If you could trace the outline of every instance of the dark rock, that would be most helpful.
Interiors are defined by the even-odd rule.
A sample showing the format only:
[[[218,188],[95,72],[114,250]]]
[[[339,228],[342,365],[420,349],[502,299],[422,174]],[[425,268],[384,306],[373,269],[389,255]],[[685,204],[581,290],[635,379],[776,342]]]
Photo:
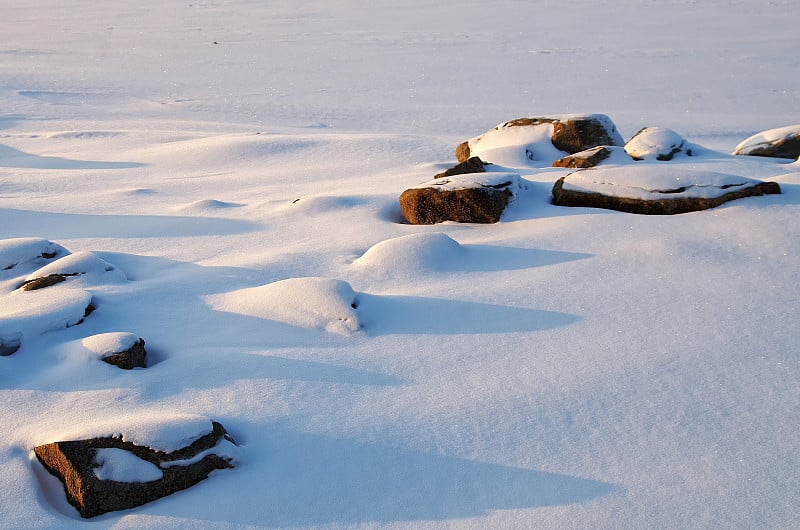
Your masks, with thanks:
[[[182,449],[168,453],[126,442],[120,437],[106,437],[83,440],[54,442],[36,447],[33,452],[46,469],[63,483],[68,501],[76,508],[82,517],[89,518],[109,512],[133,508],[190,487],[207,478],[212,471],[235,467],[228,457],[214,454],[213,449],[224,439],[233,442],[222,425],[212,421],[212,431]],[[126,451],[158,468],[162,474],[160,479],[144,482],[123,482],[99,478],[95,473],[97,466],[96,455],[97,449],[113,448]],[[186,462],[208,450],[212,451],[193,463]]]
[[[485,163],[478,157],[471,157],[463,162],[459,163],[451,168],[435,175],[433,179],[463,174],[480,173],[485,171]]]
[[[8,356],[18,351],[21,346],[21,340],[19,336],[0,336],[0,356]]]
[[[743,155],[795,159],[800,158],[800,125],[764,131],[745,140],[738,145],[733,154],[736,155]]]
[[[560,159],[553,162],[553,167],[574,168],[590,168],[596,166],[601,162],[607,159],[611,154],[611,150],[604,146],[598,146],[568,156]]]
[[[101,360],[109,364],[111,364],[123,369],[129,370],[135,367],[146,368],[146,357],[147,353],[144,347],[145,343],[144,339],[140,339],[129,349],[119,352],[114,353],[101,357]]]
[[[26,291],[38,290],[44,288],[66,281],[66,278],[72,276],[76,276],[80,273],[70,273],[66,274],[50,274],[46,276],[26,281],[22,285],[22,289]]]
[[[472,178],[458,179],[439,179],[431,182],[424,186],[405,190],[400,197],[400,205],[403,215],[411,224],[433,224],[446,221],[452,221],[466,223],[496,223],[514,195],[514,189],[518,184],[518,175],[502,173],[486,173],[487,178],[480,180]]]
[[[605,194],[580,185],[565,187],[571,176],[586,172],[599,171],[590,169],[569,174],[557,180],[552,190],[553,204],[560,206],[591,207],[608,209],[631,213],[658,215],[670,215],[702,210],[716,207],[726,202],[745,197],[781,193],[780,186],[774,182],[763,182],[746,179],[740,184],[725,184],[716,186],[716,193],[708,193],[710,186],[706,184],[700,184],[696,187],[702,188],[702,193],[692,196],[691,189],[695,186],[685,178],[686,173],[681,173],[681,181],[686,184],[676,188],[647,190],[639,189],[631,190],[630,197],[616,192],[624,186],[610,185],[616,190],[614,194]],[[605,175],[600,181],[610,184],[610,179]]]
[[[606,145],[615,146],[623,146],[623,140],[610,118],[602,114],[579,116],[518,118],[504,123],[485,133],[481,137],[505,128],[538,126],[552,124],[553,130],[551,137],[551,142],[556,149],[572,154],[594,147]],[[456,158],[460,163],[471,157],[470,141],[477,141],[480,137],[460,144],[456,149]]]

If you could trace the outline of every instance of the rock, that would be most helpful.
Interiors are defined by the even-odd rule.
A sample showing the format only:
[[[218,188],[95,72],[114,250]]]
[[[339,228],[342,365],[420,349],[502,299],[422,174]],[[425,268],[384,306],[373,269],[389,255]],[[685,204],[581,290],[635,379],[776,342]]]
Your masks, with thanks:
[[[506,161],[499,158],[495,160],[493,156],[502,157],[502,153],[489,153],[501,149],[512,148],[522,154],[529,160],[539,160],[546,161],[548,165],[565,154],[573,154],[594,147],[604,145],[619,146],[623,145],[623,140],[610,118],[602,113],[589,115],[572,115],[515,119],[501,124],[481,135],[459,145],[456,150],[457,161],[462,162],[473,156],[480,156],[484,160],[496,163]]]
[[[635,160],[655,159],[661,161],[667,161],[672,160],[673,156],[681,152],[685,152],[688,156],[692,156],[692,150],[689,144],[679,134],[672,130],[664,127],[645,127],[638,131],[624,146],[625,151]]]
[[[520,185],[518,175],[510,173],[492,173],[470,174],[441,178],[403,192],[400,197],[400,205],[403,215],[411,224],[433,224],[446,221],[452,221],[466,223],[494,223],[498,221]]]
[[[26,291],[36,290],[48,287],[65,281],[68,276],[75,276],[79,273],[73,273],[71,274],[51,274],[31,280],[27,280],[22,284],[21,288]]]
[[[121,332],[114,332],[95,335],[81,339],[81,346],[105,362],[127,370],[137,367],[146,368],[146,359],[147,353],[144,347],[145,341],[133,333]]]
[[[8,356],[18,351],[21,345],[21,339],[20,334],[11,334],[4,336],[0,336],[0,356]]]
[[[35,455],[45,468],[63,483],[67,499],[85,519],[109,512],[133,508],[190,487],[207,478],[212,471],[234,467],[233,459],[226,454],[226,444],[235,444],[221,424],[212,421],[212,430],[184,447],[171,452],[165,452],[124,440],[122,436],[112,436],[44,444],[34,448]]]
[[[435,175],[433,179],[463,174],[480,173],[485,171],[485,163],[478,157],[472,157],[442,172]]]
[[[795,125],[786,127],[768,130],[749,137],[738,145],[733,152],[734,155],[745,155],[793,159],[797,159],[800,155],[800,125]]]
[[[598,165],[609,158],[612,154],[621,151],[625,153],[623,149],[618,146],[597,146],[559,159],[553,162],[552,167],[575,168],[590,168]],[[625,156],[626,160],[632,160],[626,153]]]
[[[603,208],[632,213],[665,215],[683,213],[716,207],[728,201],[745,197],[782,193],[776,182],[765,182],[732,175],[696,170],[681,170],[660,166],[624,166],[615,168],[579,170],[559,179],[553,187],[553,204],[561,206],[577,206]]]

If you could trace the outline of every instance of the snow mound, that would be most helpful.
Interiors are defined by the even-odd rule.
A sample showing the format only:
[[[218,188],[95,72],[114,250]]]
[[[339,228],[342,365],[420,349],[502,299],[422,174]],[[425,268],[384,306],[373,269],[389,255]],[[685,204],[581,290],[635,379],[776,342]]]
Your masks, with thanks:
[[[94,335],[80,340],[82,347],[91,352],[101,355],[120,352],[130,349],[139,341],[139,337],[133,333],[125,332],[111,332]]]
[[[87,308],[91,302],[91,294],[85,290],[69,288],[65,289],[23,292],[13,292],[3,297],[0,301],[0,338],[16,337],[20,339],[29,336],[41,335],[46,332],[65,328],[78,324],[85,318]]]
[[[94,253],[85,251],[74,253],[59,259],[37,270],[26,277],[26,281],[44,277],[55,274],[68,275],[75,275],[79,283],[85,284],[92,283],[115,283],[127,281],[125,274],[115,266],[98,257]]]
[[[242,204],[211,199],[205,199],[192,202],[179,208],[179,211],[187,213],[195,213],[199,214],[206,213],[214,213],[220,210],[242,207]]]
[[[676,132],[668,128],[662,127],[647,127],[642,129],[627,142],[624,147],[625,151],[633,158],[639,160],[655,159],[665,161],[670,160],[676,154],[683,151],[691,155],[691,149],[684,138]]]
[[[671,198],[701,198],[706,199],[715,198],[735,190],[760,184],[761,181],[735,175],[702,170],[679,169],[656,165],[652,166],[627,166],[623,168],[603,168],[579,171],[570,174],[564,179],[563,190],[602,194],[609,196],[649,200],[662,199],[667,195]]]
[[[95,451],[95,461],[98,466],[94,470],[95,476],[99,479],[130,483],[135,482],[140,483],[158,480],[163,477],[163,473],[159,467],[152,463],[140,458],[132,453],[123,449],[115,448],[100,448]]]
[[[265,285],[207,297],[207,301],[211,307],[217,310],[277,321],[300,327],[323,329],[332,333],[347,334],[357,331],[361,325],[355,309],[357,304],[354,290],[347,282],[334,279],[313,277],[287,279]]]
[[[455,262],[462,259],[467,251],[459,243],[444,233],[422,233],[403,236],[379,242],[366,251],[361,257],[354,261],[354,265],[390,273],[399,273],[410,274],[425,271],[439,271],[446,270]]]
[[[192,414],[155,412],[144,411],[138,414],[115,416],[111,419],[93,424],[84,424],[75,428],[47,435],[49,439],[35,444],[49,443],[54,440],[77,440],[107,437],[119,437],[126,442],[164,452],[172,452],[185,447],[201,437],[212,432],[213,428],[212,421],[208,417]]]
[[[0,270],[6,270],[15,268],[21,265],[31,265],[35,267],[41,267],[49,260],[56,258],[61,258],[68,255],[69,251],[60,245],[46,239],[36,238],[13,238],[0,240]]]

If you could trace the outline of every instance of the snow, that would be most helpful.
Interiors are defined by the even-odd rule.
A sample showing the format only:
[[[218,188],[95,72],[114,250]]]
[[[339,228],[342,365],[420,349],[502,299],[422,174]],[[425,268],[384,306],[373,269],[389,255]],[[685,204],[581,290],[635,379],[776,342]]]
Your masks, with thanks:
[[[100,448],[95,451],[95,461],[99,466],[93,469],[97,479],[131,483],[136,482],[140,483],[160,480],[163,476],[163,472],[154,464],[140,458],[128,451],[116,448]]]
[[[139,341],[139,336],[129,332],[111,332],[99,334],[84,338],[80,342],[83,347],[88,350],[102,356],[107,354],[118,353],[129,350]]]
[[[625,150],[632,158],[644,160],[671,156],[674,152],[685,149],[685,140],[676,132],[668,128],[662,127],[648,127],[639,132],[623,146]]]
[[[54,274],[77,275],[73,284],[82,284],[102,282],[118,282],[127,280],[125,275],[114,266],[98,257],[92,253],[83,251],[70,254],[51,262],[27,276],[25,280],[31,280],[48,276]]]
[[[69,2],[46,1],[3,5],[0,80],[0,336],[20,340],[20,350],[0,359],[0,483],[1,525],[10,528],[276,528],[581,528],[657,527],[798,528],[800,362],[797,272],[800,268],[800,171],[786,160],[728,155],[743,138],[799,122],[796,1],[624,2],[350,2]],[[693,145],[693,156],[624,163],[627,169],[662,168],[779,182],[784,194],[738,199],[712,210],[656,217],[551,205],[550,189],[569,169],[547,167],[561,152],[530,162],[510,142],[549,147],[543,139],[498,140],[494,170],[517,175],[520,187],[498,224],[409,225],[400,214],[398,196],[454,163],[454,147],[508,119],[559,114],[608,114],[626,140],[645,125],[671,128]],[[141,507],[82,522],[31,455],[35,445],[116,433],[147,446],[178,447],[210,430],[210,419],[221,422],[240,446],[238,467],[214,473],[195,487]],[[148,367],[127,372],[91,359],[85,338],[128,332],[147,341]],[[92,262],[92,272],[37,291],[17,291],[26,277],[68,253]],[[81,317],[89,300],[98,308],[79,325],[65,326]]]
[[[600,193],[608,196],[650,200],[663,199],[667,194],[669,198],[715,198],[727,193],[755,185],[760,181],[739,176],[710,171],[665,167],[661,164],[651,166],[624,166],[620,168],[602,168],[579,171],[570,174],[564,181],[564,189],[592,193]]]

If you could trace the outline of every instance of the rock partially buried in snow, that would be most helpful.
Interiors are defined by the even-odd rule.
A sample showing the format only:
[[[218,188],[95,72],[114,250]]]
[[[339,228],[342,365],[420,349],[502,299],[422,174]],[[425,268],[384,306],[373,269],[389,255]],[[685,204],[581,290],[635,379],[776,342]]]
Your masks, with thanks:
[[[676,214],[712,208],[731,200],[751,196],[781,193],[779,185],[774,182],[765,182],[727,174],[694,170],[682,170],[661,166],[626,166],[622,167],[581,170],[571,173],[559,179],[553,187],[553,205],[595,207],[642,214]]]
[[[466,223],[497,223],[507,206],[513,199],[520,186],[519,175],[510,173],[487,172],[489,173],[471,174],[440,178],[407,190],[402,193],[399,199],[401,210],[406,219],[413,224],[433,224],[446,221],[452,221]]]
[[[800,124],[791,126],[764,131],[750,137],[738,144],[733,153],[735,155],[744,155],[796,159],[800,156]]]
[[[356,310],[357,304],[355,292],[347,282],[329,278],[308,277],[287,279],[264,285],[207,297],[208,304],[215,309],[284,323],[301,327],[323,329],[332,333],[347,334],[357,331],[361,326]]]
[[[581,169],[594,167],[602,163],[613,163],[622,164],[634,161],[621,146],[598,146],[568,156],[554,161],[552,165],[554,167],[572,168]]]
[[[129,370],[137,367],[146,368],[146,358],[145,341],[133,333],[123,332],[113,332],[90,336],[82,339],[81,344],[83,348],[96,355],[104,362]]]
[[[472,157],[457,164],[451,168],[448,169],[435,175],[433,179],[463,174],[480,173],[485,171],[485,163],[478,157]]]
[[[26,337],[34,336],[80,324],[94,309],[91,293],[80,289],[64,288],[52,292],[38,291],[15,291],[3,297],[0,301],[0,342],[4,345],[0,351],[5,351],[7,355],[17,350]]]
[[[462,162],[473,156],[480,156],[483,161],[514,167],[540,162],[541,167],[550,166],[554,160],[561,158],[566,154],[571,154],[602,145],[622,146],[624,142],[615,125],[608,116],[600,114],[523,118],[515,119],[498,125],[493,129],[458,146],[456,152],[457,161]]]
[[[51,286],[71,278],[78,278],[82,281],[76,283],[117,283],[127,281],[126,276],[121,270],[90,252],[78,252],[61,258],[44,266],[27,276],[22,286],[23,290],[33,290]]]
[[[109,512],[133,508],[190,487],[205,479],[215,470],[234,467],[235,443],[221,424],[208,421],[209,428],[186,445],[167,452],[126,440],[123,434],[49,443],[35,447],[34,453],[43,466],[63,483],[67,499],[85,519]]]
[[[69,254],[68,250],[60,245],[48,240],[39,238],[13,238],[9,239],[0,240],[0,270],[8,270],[18,268],[21,266],[29,266],[32,268],[37,268],[41,267],[51,260],[63,257]]]
[[[654,159],[661,161],[670,161],[677,153],[684,152],[691,157],[692,149],[685,139],[676,132],[670,129],[663,127],[645,127],[640,130],[625,144],[624,149],[633,159],[638,160]]]

